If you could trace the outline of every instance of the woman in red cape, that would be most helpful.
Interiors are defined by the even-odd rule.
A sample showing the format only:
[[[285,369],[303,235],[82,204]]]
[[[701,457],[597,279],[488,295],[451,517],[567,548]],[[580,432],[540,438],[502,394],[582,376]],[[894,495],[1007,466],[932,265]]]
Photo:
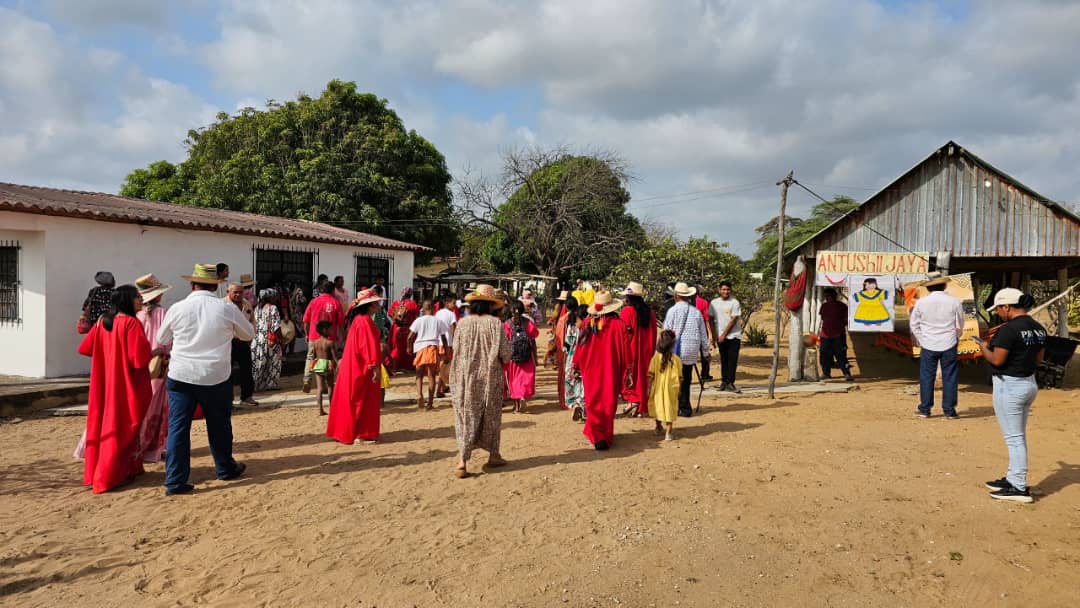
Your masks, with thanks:
[[[143,305],[138,291],[133,285],[122,285],[114,291],[111,310],[102,316],[79,345],[78,353],[92,358],[89,390],[84,461],[84,484],[92,487],[93,494],[102,493],[132,480],[135,476],[144,472],[139,442],[140,428],[152,398],[151,381],[148,370],[151,350],[142,325],[135,316]]]
[[[629,404],[623,414],[633,414],[645,417],[648,413],[648,399],[649,393],[648,370],[655,348],[657,337],[657,328],[656,317],[644,301],[644,287],[639,283],[631,282],[625,291],[626,305],[620,310],[620,317],[624,323],[629,334],[630,345],[632,385],[622,388],[622,398]]]
[[[629,338],[625,325],[616,312],[622,305],[622,300],[613,300],[611,294],[605,290],[595,293],[594,304],[589,307],[590,317],[576,347],[573,360],[573,370],[581,375],[585,398],[586,418],[583,433],[598,450],[606,450],[614,443],[614,419],[621,387],[630,380],[629,365],[631,359]]]
[[[379,434],[380,411],[381,365],[382,353],[379,330],[370,316],[372,304],[382,299],[371,288],[359,293],[349,310],[347,317],[348,329],[344,348],[340,359],[329,411],[326,435],[340,442],[348,444],[376,440]]]

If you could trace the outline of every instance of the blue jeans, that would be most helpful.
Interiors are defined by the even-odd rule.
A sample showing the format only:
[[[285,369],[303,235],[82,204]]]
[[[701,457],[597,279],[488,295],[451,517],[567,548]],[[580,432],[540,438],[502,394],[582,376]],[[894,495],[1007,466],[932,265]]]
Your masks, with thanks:
[[[923,348],[920,355],[920,403],[918,408],[921,413],[929,415],[934,404],[934,386],[936,373],[939,362],[941,367],[943,387],[942,392],[942,408],[946,416],[956,416],[956,406],[958,398],[958,370],[957,347],[954,346],[944,351],[934,351]]]
[[[201,404],[205,419],[210,450],[214,460],[216,476],[220,479],[230,477],[236,470],[237,464],[232,455],[233,437],[231,422],[232,398],[233,389],[230,381],[210,386],[194,385],[169,378],[166,385],[169,399],[169,416],[166,452],[166,468],[165,485],[167,489],[176,489],[187,483],[190,475],[190,431],[196,405]]]
[[[1026,478],[1027,472],[1026,424],[1030,407],[1036,397],[1038,389],[1034,375],[1026,377],[1018,377],[995,375],[993,379],[993,407],[1008,450],[1009,462],[1006,480],[1021,492],[1027,488]]]

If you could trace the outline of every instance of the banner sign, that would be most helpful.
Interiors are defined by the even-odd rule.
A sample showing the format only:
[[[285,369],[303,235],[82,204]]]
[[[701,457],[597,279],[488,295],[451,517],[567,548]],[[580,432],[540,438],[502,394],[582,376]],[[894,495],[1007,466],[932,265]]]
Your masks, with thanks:
[[[821,251],[816,254],[816,272],[820,274],[903,275],[925,274],[929,272],[929,253],[896,253]]]

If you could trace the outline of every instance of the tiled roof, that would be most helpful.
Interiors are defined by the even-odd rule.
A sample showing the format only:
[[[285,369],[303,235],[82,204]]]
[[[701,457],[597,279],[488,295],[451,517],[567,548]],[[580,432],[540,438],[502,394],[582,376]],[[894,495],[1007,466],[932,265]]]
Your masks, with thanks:
[[[430,250],[422,246],[315,222],[218,209],[187,206],[129,198],[107,194],[0,183],[0,210],[103,221],[252,235],[256,236],[397,250],[423,251]]]

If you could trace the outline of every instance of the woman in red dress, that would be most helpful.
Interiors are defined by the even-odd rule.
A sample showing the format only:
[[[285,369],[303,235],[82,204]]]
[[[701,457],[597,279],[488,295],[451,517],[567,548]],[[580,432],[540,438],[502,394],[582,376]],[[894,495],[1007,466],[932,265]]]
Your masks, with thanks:
[[[628,404],[623,415],[645,416],[648,414],[648,370],[655,348],[657,337],[657,328],[656,317],[644,300],[644,288],[641,283],[631,282],[625,290],[626,304],[620,311],[620,317],[623,321],[629,334],[630,345],[632,385],[623,388],[622,397]]]
[[[94,493],[102,493],[133,480],[135,476],[144,472],[141,456],[140,429],[152,397],[151,381],[148,368],[151,357],[151,349],[143,327],[136,315],[142,307],[142,300],[137,289],[131,285],[122,285],[112,294],[112,308],[95,323],[78,348],[79,354],[92,357],[85,439],[84,484],[91,486]]]
[[[379,434],[380,411],[381,365],[382,353],[379,330],[370,316],[374,303],[381,299],[372,288],[359,293],[349,310],[347,317],[348,329],[344,348],[340,358],[327,424],[327,436],[346,444],[376,441]]]
[[[581,376],[585,398],[586,420],[583,433],[598,450],[606,450],[612,445],[614,437],[614,419],[621,387],[632,383],[629,364],[631,359],[629,337],[625,325],[616,313],[623,303],[613,298],[607,290],[595,293],[594,303],[589,309],[590,318],[586,323],[575,349],[573,360],[574,373]]]

